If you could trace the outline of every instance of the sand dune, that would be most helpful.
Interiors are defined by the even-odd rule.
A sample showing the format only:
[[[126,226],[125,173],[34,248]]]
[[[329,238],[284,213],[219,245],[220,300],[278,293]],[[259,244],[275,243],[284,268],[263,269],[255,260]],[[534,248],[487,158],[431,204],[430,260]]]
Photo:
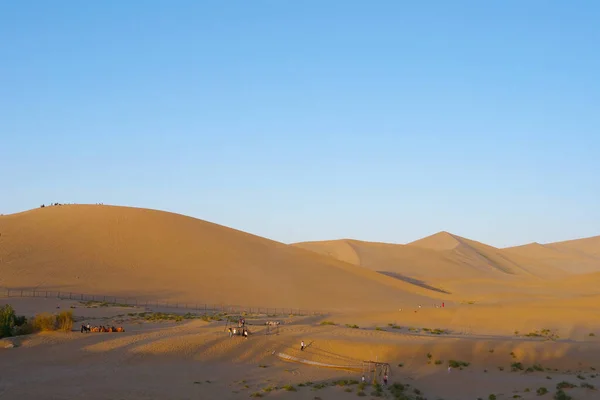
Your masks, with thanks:
[[[135,296],[157,299],[259,306],[306,308],[316,309],[379,308],[391,301],[398,303],[414,303],[425,300],[419,294],[428,294],[426,290],[335,259],[204,221],[176,214],[137,208],[86,205],[53,206],[0,217],[0,286]]]
[[[591,238],[546,244],[533,243],[531,244],[503,249],[504,253],[512,257],[519,256],[531,260],[531,262],[541,261],[545,264],[569,273],[586,273],[600,271],[600,237],[593,237]]]
[[[530,245],[505,249],[501,249],[445,232],[441,232],[405,245],[398,244],[366,242],[355,240],[344,240],[295,243],[296,246],[380,272],[420,286],[453,293],[455,300],[459,298],[483,301],[511,301],[528,297],[532,295],[546,298],[554,286],[546,283],[563,279],[571,274],[583,274],[600,270],[600,263],[594,255],[597,238],[593,238],[547,245]],[[573,285],[566,292],[577,291],[577,286]],[[591,289],[588,284],[586,294]]]

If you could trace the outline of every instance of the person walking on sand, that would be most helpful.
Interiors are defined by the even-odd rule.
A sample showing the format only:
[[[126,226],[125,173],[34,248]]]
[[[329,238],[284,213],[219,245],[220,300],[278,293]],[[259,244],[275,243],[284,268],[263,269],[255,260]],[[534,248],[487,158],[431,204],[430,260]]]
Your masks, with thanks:
[[[305,344],[304,341],[301,341],[301,345],[300,349],[302,352],[305,348]]]
[[[230,339],[233,335],[233,332],[231,327],[228,328],[228,332]]]
[[[386,374],[383,379],[384,385],[386,385],[387,387],[388,381],[388,375]]]

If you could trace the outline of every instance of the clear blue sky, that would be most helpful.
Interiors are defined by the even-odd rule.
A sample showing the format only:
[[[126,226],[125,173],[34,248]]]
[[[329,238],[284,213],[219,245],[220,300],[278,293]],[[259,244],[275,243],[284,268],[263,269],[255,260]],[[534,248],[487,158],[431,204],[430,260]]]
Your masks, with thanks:
[[[4,1],[0,3],[0,213],[12,213],[51,202],[104,203],[162,209],[186,214],[285,242],[345,238],[404,243],[443,230],[498,246],[555,241],[600,234],[600,3],[593,1],[332,1],[111,1],[95,2]]]

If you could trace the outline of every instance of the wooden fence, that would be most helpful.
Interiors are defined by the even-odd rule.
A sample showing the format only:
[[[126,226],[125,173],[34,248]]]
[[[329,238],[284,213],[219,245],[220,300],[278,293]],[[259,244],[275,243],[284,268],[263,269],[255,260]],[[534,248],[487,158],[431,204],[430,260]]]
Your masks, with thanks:
[[[133,297],[121,297],[109,295],[99,295],[75,293],[74,292],[18,289],[0,288],[0,298],[22,297],[25,298],[54,298],[64,300],[71,300],[86,303],[99,303],[103,306],[112,306],[141,307],[152,308],[156,310],[165,309],[179,309],[183,311],[209,314],[207,313],[248,314],[258,314],[270,316],[274,316],[293,315],[300,316],[323,315],[323,313],[309,310],[296,308],[272,307],[250,307],[235,305],[183,302],[164,302],[144,299],[140,299]]]

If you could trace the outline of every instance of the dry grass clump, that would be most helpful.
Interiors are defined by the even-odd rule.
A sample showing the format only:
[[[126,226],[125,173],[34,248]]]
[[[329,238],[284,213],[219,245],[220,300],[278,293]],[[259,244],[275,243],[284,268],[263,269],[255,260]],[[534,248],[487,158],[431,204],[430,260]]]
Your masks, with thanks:
[[[31,323],[34,331],[53,331],[60,330],[58,331],[68,332],[72,330],[74,320],[72,311],[63,311],[56,315],[48,313],[43,313],[36,315],[33,319]]]

